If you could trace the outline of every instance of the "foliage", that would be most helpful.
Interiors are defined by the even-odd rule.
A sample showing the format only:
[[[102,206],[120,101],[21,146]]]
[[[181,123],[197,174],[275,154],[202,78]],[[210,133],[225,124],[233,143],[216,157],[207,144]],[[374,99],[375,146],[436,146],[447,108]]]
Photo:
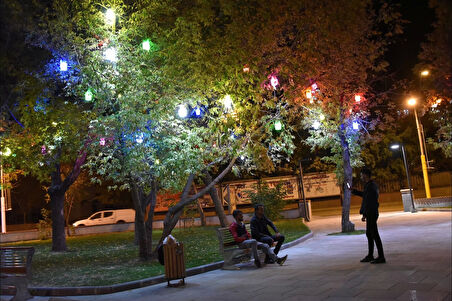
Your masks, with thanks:
[[[76,286],[109,285],[142,279],[164,274],[164,267],[157,262],[143,262],[136,259],[137,247],[134,243],[134,232],[117,233],[93,235],[67,238],[68,246],[71,252],[61,253],[55,253],[49,252],[50,246],[50,241],[35,241],[6,244],[10,245],[18,245],[34,246],[36,250],[32,264],[33,276],[31,280],[31,285],[48,287],[57,286]],[[175,229],[173,234],[176,239],[184,243],[186,268],[198,266],[223,260],[220,255],[215,227],[197,227],[192,231],[181,229]],[[285,236],[287,243],[308,233],[309,229],[299,220],[282,220],[274,223]],[[153,234],[155,239],[161,234],[161,230],[155,230]]]
[[[281,218],[280,213],[284,207],[287,203],[287,200],[284,199],[286,192],[282,183],[277,184],[274,188],[270,188],[267,183],[259,180],[255,187],[255,191],[246,191],[253,205],[260,204],[264,205],[265,215],[271,220],[275,220]]]
[[[441,149],[448,158],[452,157],[452,122],[451,118],[452,114],[452,77],[451,73],[452,67],[452,38],[450,34],[452,31],[452,22],[451,18],[452,10],[452,5],[450,1],[442,0],[430,0],[429,3],[435,10],[437,20],[434,24],[434,30],[428,36],[428,41],[422,44],[422,49],[419,55],[420,62],[413,70],[418,76],[422,70],[429,70],[429,74],[425,79],[421,79],[422,91],[426,98],[424,105],[424,110],[428,111],[434,120],[436,128],[436,139],[427,139],[428,143],[432,144],[436,149]]]
[[[52,229],[52,221],[50,217],[50,211],[42,207],[41,211],[42,219],[39,220],[38,225],[39,239],[44,240],[48,239],[51,237]]]

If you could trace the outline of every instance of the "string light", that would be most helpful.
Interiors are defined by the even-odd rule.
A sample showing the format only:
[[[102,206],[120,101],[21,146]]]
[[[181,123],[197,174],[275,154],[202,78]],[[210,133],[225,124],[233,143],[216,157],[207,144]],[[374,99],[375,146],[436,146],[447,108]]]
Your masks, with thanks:
[[[359,128],[359,123],[356,121],[354,121],[352,125],[354,130],[358,130]]]
[[[151,43],[149,39],[147,39],[142,42],[142,46],[143,50],[148,51],[149,51],[151,47]]]
[[[354,96],[355,102],[359,103],[361,100],[361,96],[357,94]]]
[[[106,142],[106,139],[104,138],[100,138],[99,144],[102,146],[105,146]]]

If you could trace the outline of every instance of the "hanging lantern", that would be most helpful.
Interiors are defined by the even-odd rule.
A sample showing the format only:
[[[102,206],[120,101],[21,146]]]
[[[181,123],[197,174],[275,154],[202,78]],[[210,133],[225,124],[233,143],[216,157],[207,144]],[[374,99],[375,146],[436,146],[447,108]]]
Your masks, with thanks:
[[[306,98],[311,100],[312,98],[312,93],[311,89],[307,89],[305,93],[306,94]]]
[[[233,104],[233,102],[231,97],[228,93],[223,99],[223,103],[224,107],[227,111],[232,110]]]
[[[187,109],[185,105],[180,105],[178,109],[178,115],[180,118],[184,118],[187,117],[188,113]]]
[[[282,122],[280,120],[276,120],[274,124],[274,129],[277,131],[281,131],[282,129]]]
[[[85,101],[92,101],[93,97],[93,94],[91,90],[89,88],[85,93],[84,98],[85,96]]]
[[[279,81],[277,77],[273,75],[272,75],[270,79],[271,87],[272,85],[273,89],[277,89],[275,88],[279,85]]]
[[[312,125],[315,130],[318,130],[320,127],[320,122],[317,120],[315,120]]]
[[[115,12],[111,9],[107,9],[105,15],[105,19],[107,24],[110,25],[114,25],[116,21],[116,17]]]
[[[64,71],[63,72],[68,70],[68,65],[67,61],[63,60],[60,60],[60,71]]]
[[[117,57],[117,52],[116,48],[112,47],[108,48],[107,48],[104,53],[104,58],[109,61],[112,62],[117,62],[118,58]]]

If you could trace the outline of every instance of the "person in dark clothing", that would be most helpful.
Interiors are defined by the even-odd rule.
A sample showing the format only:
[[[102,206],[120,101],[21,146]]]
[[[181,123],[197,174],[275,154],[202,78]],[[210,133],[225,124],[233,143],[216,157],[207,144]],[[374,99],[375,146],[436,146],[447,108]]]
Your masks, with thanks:
[[[255,207],[255,214],[252,218],[250,222],[252,238],[256,239],[257,241],[262,242],[267,244],[271,247],[274,241],[277,241],[277,245],[274,249],[274,253],[278,254],[281,247],[285,239],[284,235],[280,234],[278,230],[274,224],[264,215],[264,206],[261,204],[256,204]],[[267,263],[275,263],[272,259],[266,256],[265,261]],[[272,235],[269,231],[267,226],[270,226],[274,231],[276,235]]]
[[[235,241],[240,248],[251,248],[253,253],[254,262],[257,267],[261,267],[261,263],[258,256],[257,249],[261,250],[265,253],[267,257],[271,258],[275,262],[276,262],[282,266],[287,257],[279,258],[267,244],[260,242],[256,241],[255,239],[251,239],[251,235],[249,234],[243,221],[243,213],[239,210],[233,210],[233,216],[235,220],[229,227],[229,229]]]
[[[378,264],[386,262],[383,250],[381,239],[378,232],[377,221],[379,214],[378,209],[379,205],[378,201],[379,195],[379,190],[377,185],[371,178],[371,171],[365,167],[361,171],[361,181],[365,184],[364,189],[362,192],[352,188],[352,193],[362,197],[362,204],[360,210],[360,214],[362,214],[362,222],[366,221],[366,234],[368,241],[368,255],[361,260],[361,262],[370,262],[373,264]],[[377,247],[378,253],[378,257],[375,259],[373,255],[374,251],[374,242]]]

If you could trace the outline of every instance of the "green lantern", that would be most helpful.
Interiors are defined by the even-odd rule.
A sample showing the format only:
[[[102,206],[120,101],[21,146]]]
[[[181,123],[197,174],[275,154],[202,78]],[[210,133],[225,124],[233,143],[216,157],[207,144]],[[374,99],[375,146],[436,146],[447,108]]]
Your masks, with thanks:
[[[89,88],[85,93],[85,101],[92,101],[93,98],[93,94],[91,90]]]

